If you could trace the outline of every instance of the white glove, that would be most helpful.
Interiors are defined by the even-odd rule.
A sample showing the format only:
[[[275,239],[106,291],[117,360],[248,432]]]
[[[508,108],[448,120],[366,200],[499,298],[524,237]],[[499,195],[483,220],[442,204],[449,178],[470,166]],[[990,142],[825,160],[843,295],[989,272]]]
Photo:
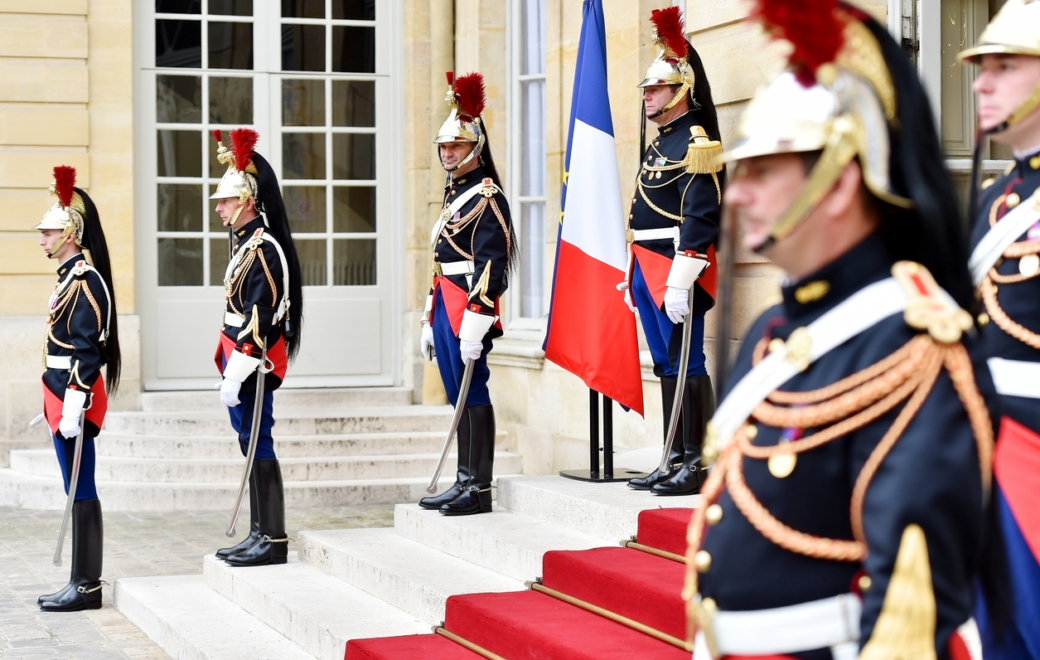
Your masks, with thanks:
[[[424,320],[421,324],[421,328],[420,347],[421,353],[426,360],[433,361],[435,353],[434,342],[434,337],[432,329],[428,323]]]
[[[59,422],[58,427],[59,432],[65,439],[75,439],[82,430],[79,416],[72,417],[63,415]]]
[[[689,300],[689,290],[669,286],[666,291],[664,298],[664,305],[665,311],[668,317],[673,324],[681,324],[690,311]]]
[[[240,405],[239,393],[243,383],[226,378],[221,382],[220,393],[220,399],[222,404],[228,408],[232,408]]]
[[[81,390],[69,388],[65,391],[63,399],[62,417],[59,421],[58,429],[60,434],[67,439],[74,439],[82,432],[81,420],[82,412],[86,404],[87,394]]]
[[[629,282],[626,280],[616,285],[617,290],[624,292],[624,301],[630,310],[634,313],[639,312],[632,299]]]
[[[483,350],[483,346],[481,342],[475,342],[462,339],[460,342],[460,352],[463,360],[475,360],[479,359]]]

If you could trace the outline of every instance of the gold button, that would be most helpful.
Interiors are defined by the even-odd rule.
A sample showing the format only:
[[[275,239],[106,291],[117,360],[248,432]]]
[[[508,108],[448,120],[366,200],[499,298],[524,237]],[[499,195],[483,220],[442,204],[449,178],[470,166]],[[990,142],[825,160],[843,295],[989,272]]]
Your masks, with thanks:
[[[999,266],[1003,264],[1004,261],[1003,257],[998,257],[995,263],[995,266]]]
[[[984,312],[979,314],[977,321],[979,326],[984,326],[988,324],[990,319],[987,313]]]
[[[858,580],[858,586],[861,592],[863,593],[867,592],[870,588],[872,584],[871,578],[866,575],[862,575]]]
[[[706,611],[710,613],[717,612],[717,604],[712,598],[708,597],[709,598],[703,598],[700,603],[700,607]]]
[[[996,180],[995,176],[987,179],[981,184],[981,188],[984,190],[988,188],[994,184]]]
[[[457,194],[456,193],[455,189],[454,191],[453,189],[450,194],[453,195]]]
[[[698,572],[703,573],[707,572],[710,568],[712,563],[712,557],[706,550],[699,550],[695,556],[695,564]]]
[[[782,339],[778,338],[773,338],[768,345],[768,352],[771,353],[784,349],[785,343]]]
[[[1036,254],[1028,254],[1021,257],[1019,261],[1019,271],[1022,276],[1027,277],[1034,277],[1040,270],[1040,257]]]
[[[992,287],[992,293],[997,295],[999,288],[998,286],[994,284]]]
[[[1032,169],[1040,170],[1040,154],[1031,158],[1029,162]]]
[[[1019,204],[1021,200],[1020,196],[1016,193],[1012,192],[1007,197],[1005,202],[1007,209],[1013,209]]]
[[[745,433],[748,439],[753,439],[757,436],[758,430],[756,425],[749,423],[745,428]]]
[[[705,510],[705,517],[708,523],[713,526],[718,524],[721,520],[723,516],[723,510],[720,504],[712,504]]]

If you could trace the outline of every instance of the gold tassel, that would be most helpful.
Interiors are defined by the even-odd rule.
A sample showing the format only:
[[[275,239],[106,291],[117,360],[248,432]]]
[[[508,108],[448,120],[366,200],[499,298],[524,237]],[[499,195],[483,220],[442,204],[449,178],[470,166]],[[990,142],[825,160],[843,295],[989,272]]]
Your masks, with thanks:
[[[693,126],[691,130],[692,136],[684,162],[687,173],[696,174],[713,174],[722,170],[723,166],[719,159],[723,151],[721,142],[709,140],[700,126]]]

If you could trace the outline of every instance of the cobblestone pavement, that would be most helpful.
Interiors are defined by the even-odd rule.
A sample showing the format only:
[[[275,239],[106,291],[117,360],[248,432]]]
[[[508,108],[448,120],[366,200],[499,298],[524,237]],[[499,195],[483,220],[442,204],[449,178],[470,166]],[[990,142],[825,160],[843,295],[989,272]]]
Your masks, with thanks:
[[[62,567],[51,564],[62,512],[0,507],[0,659],[122,660],[165,660],[169,656],[112,606],[112,586],[105,587],[101,610],[71,613],[42,613],[35,600],[42,594],[53,592],[67,584],[71,560],[69,538],[65,544]],[[223,533],[228,519],[227,512],[189,512],[133,513],[104,513],[104,578],[109,584],[122,577],[201,574],[202,557],[229,543]],[[302,529],[332,529],[393,526],[393,505],[368,505],[360,506],[287,510],[287,530],[290,536]]]

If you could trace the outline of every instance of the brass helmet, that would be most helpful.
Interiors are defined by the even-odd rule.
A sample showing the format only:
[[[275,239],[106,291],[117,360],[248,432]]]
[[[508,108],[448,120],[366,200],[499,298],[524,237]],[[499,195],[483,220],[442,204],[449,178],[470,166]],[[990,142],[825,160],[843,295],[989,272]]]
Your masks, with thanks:
[[[480,117],[486,104],[486,95],[483,77],[480,73],[471,73],[455,78],[453,72],[445,72],[449,87],[445,99],[450,107],[450,114],[441,125],[434,143],[439,144],[459,141],[477,144],[466,157],[449,171],[454,171],[463,167],[479,155],[486,143],[486,134]]]
[[[977,63],[984,54],[996,54],[1022,55],[1040,57],[1040,0],[1008,0],[981,34],[977,45],[958,54],[962,61]],[[1027,99],[1000,124],[985,132],[989,134],[999,133],[1016,124],[1029,115],[1040,106],[1040,84]]]
[[[642,88],[661,85],[679,85],[680,88],[673,97],[657,114],[658,116],[671,109],[686,96],[690,94],[691,108],[695,106],[692,94],[695,82],[695,75],[689,61],[689,45],[685,37],[685,27],[680,8],[674,6],[653,11],[650,20],[656,27],[651,40],[661,48],[656,58],[647,69],[643,80],[637,87]]]
[[[77,246],[84,248],[84,233],[86,208],[83,198],[75,191],[76,171],[74,167],[62,165],[53,168],[54,181],[49,189],[50,194],[57,196],[58,200],[44,215],[42,219],[33,229],[40,230],[62,230],[62,240],[56,242],[49,254],[54,254],[68,236],[73,236]]]
[[[891,76],[877,39],[861,21],[831,0],[822,0],[808,5],[823,4],[823,9],[767,0],[758,0],[754,16],[762,20],[768,32],[793,44],[788,68],[755,94],[739,121],[736,138],[721,156],[723,163],[772,154],[823,151],[802,191],[773,228],[770,238],[756,249],[760,250],[788,235],[804,220],[831,188],[846,165],[858,157],[865,184],[876,197],[900,208],[911,208],[913,202],[895,193],[890,176],[890,128],[896,125],[896,95]]]
[[[222,199],[239,198],[239,204],[232,216],[229,227],[236,222],[246,200],[251,198],[256,202],[258,185],[256,177],[257,169],[253,162],[254,149],[259,136],[255,130],[242,128],[229,131],[232,148],[228,150],[223,143],[220,129],[213,129],[212,134],[217,143],[217,159],[220,164],[226,164],[228,168],[222,177],[210,199]]]

